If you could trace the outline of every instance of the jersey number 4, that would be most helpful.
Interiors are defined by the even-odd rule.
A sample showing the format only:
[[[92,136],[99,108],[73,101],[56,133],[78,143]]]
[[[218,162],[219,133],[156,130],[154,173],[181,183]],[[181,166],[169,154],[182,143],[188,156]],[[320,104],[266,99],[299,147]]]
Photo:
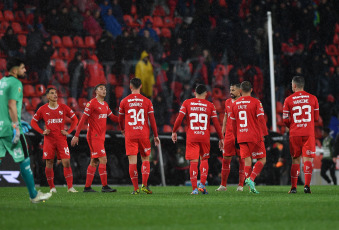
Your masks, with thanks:
[[[296,111],[293,113],[293,117],[294,123],[309,122],[311,121],[311,106],[309,105],[305,105],[301,106],[296,106],[292,108],[292,111]],[[308,117],[306,118],[298,119],[297,117],[303,114],[303,113]]]
[[[129,109],[128,112],[128,114],[132,114],[130,116],[131,119],[133,119],[133,122],[128,122],[128,124],[132,126],[137,125],[138,121],[139,123],[140,121],[143,126],[145,122],[144,113],[144,109],[140,109],[137,114],[137,112],[136,109]]]

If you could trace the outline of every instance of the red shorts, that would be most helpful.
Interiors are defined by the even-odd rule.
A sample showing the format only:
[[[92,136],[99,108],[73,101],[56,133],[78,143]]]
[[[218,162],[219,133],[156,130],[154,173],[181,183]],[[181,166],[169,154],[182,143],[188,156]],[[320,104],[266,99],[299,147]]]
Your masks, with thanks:
[[[224,141],[224,147],[223,156],[228,157],[237,155],[240,156],[240,151],[235,146],[235,139],[229,138],[225,138]]]
[[[249,157],[250,157],[253,159],[260,159],[266,157],[266,152],[265,145],[263,141],[261,141],[256,143],[252,142],[239,143],[240,149],[240,154],[242,159]]]
[[[87,138],[88,144],[90,149],[91,157],[92,158],[96,158],[105,157],[106,155],[104,144],[104,140],[98,139],[91,139]]]
[[[186,142],[186,160],[194,160],[199,159],[199,155],[202,159],[203,160],[208,159],[210,156],[210,143],[194,142]]]
[[[151,144],[149,138],[139,139],[131,139],[125,138],[125,144],[126,154],[127,156],[132,155],[137,155],[139,151],[142,157],[146,157],[150,155],[151,151]]]
[[[300,157],[302,154],[302,157],[307,157],[314,158],[315,156],[315,149],[316,151],[315,142],[315,137],[313,136],[293,136],[289,138],[290,142],[290,153],[292,157]]]
[[[66,139],[62,139],[56,138],[52,139],[48,138],[44,138],[43,153],[43,159],[54,159],[56,154],[58,160],[63,159],[70,159],[70,153]]]

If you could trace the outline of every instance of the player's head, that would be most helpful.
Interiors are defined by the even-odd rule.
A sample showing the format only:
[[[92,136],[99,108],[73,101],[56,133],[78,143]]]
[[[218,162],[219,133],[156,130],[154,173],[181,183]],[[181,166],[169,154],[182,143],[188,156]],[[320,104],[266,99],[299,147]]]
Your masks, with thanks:
[[[9,59],[6,66],[9,73],[15,77],[22,78],[26,77],[25,76],[26,70],[25,66],[24,61],[16,57],[13,57]]]
[[[207,88],[206,86],[202,84],[198,84],[195,89],[196,98],[197,97],[202,98],[206,98],[207,94]]]
[[[292,80],[292,90],[294,93],[296,89],[301,90],[303,90],[305,85],[305,81],[304,77],[300,76],[294,76]]]
[[[250,94],[252,91],[252,84],[248,81],[243,81],[240,85],[241,93],[244,94]]]
[[[132,78],[130,81],[130,89],[133,90],[137,90],[141,88],[142,86],[141,80],[138,78]]]
[[[102,97],[103,99],[106,95],[106,85],[102,83],[97,85],[96,85],[94,89],[94,90],[96,94],[96,96]]]
[[[57,92],[57,90],[55,88],[51,87],[49,88],[47,88],[45,93],[46,97],[49,102],[57,102],[58,97]]]
[[[240,83],[236,83],[238,84],[231,84],[230,89],[230,95],[232,99],[236,99],[240,97],[241,96],[240,89]]]

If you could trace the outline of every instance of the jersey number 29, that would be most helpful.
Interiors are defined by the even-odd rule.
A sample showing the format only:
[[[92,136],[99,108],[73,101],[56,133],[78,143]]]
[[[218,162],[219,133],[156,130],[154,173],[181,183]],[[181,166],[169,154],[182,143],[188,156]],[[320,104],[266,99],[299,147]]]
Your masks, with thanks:
[[[207,130],[208,115],[206,114],[202,114],[192,113],[188,116],[190,116],[190,129],[193,130]],[[195,125],[198,123],[203,124],[203,126],[199,126]]]

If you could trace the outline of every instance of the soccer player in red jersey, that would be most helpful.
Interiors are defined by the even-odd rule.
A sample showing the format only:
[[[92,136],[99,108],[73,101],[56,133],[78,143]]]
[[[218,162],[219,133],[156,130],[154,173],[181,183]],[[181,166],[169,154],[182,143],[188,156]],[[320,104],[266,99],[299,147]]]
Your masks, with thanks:
[[[79,141],[79,135],[82,127],[88,119],[87,140],[88,144],[90,148],[91,156],[91,160],[87,170],[86,184],[85,185],[84,192],[97,192],[91,188],[92,183],[97,167],[98,169],[102,185],[102,192],[116,192],[116,189],[110,188],[107,184],[107,173],[106,169],[107,159],[105,148],[104,146],[106,129],[107,117],[108,117],[114,122],[118,122],[118,117],[113,114],[108,105],[104,100],[106,93],[106,86],[103,84],[98,84],[95,88],[96,97],[87,103],[84,113],[79,123],[76,133],[72,139],[71,144],[73,146],[77,145]]]
[[[232,124],[232,120],[229,119],[231,115],[232,107],[233,103],[241,96],[240,91],[240,84],[235,84],[230,86],[230,92],[231,98],[226,100],[225,105],[225,115],[223,120],[222,133],[225,136],[224,141],[223,158],[222,162],[221,179],[221,186],[215,191],[226,191],[227,189],[226,184],[227,186],[227,181],[230,171],[230,166],[232,157],[238,155],[239,157],[239,182],[238,186],[237,191],[243,191],[243,187],[245,178],[244,169],[244,159],[241,158],[239,149],[236,148],[235,142],[235,138],[232,130],[233,128]]]
[[[255,185],[254,181],[257,175],[260,173],[266,162],[266,151],[263,137],[268,135],[266,124],[264,117],[264,111],[261,103],[258,99],[251,97],[252,87],[251,82],[245,81],[240,84],[242,97],[241,97],[233,103],[232,108],[231,116],[234,134],[240,147],[240,155],[245,161],[245,165],[244,169],[246,178],[245,182],[250,188],[250,192],[255,193],[260,193],[255,189]],[[257,161],[252,170],[252,159],[257,159]]]
[[[152,192],[149,188],[148,183],[150,168],[149,156],[151,152],[151,145],[149,137],[150,135],[150,129],[148,123],[149,120],[153,132],[155,145],[157,146],[161,143],[158,137],[157,129],[152,102],[147,98],[139,93],[142,87],[141,80],[137,78],[133,78],[130,82],[130,86],[131,94],[123,99],[120,103],[119,110],[119,124],[122,132],[125,137],[125,142],[126,154],[129,160],[129,173],[135,190],[130,194],[135,195],[140,193],[138,184],[137,155],[140,151],[142,162],[142,185],[141,190],[147,194],[152,194]]]
[[[55,155],[55,152],[57,152],[57,158],[61,159],[64,169],[64,174],[67,184],[68,188],[68,192],[77,192],[73,186],[73,176],[72,169],[70,165],[70,153],[67,142],[67,135],[71,133],[75,128],[78,122],[78,120],[74,113],[67,105],[63,104],[57,102],[58,97],[56,88],[48,88],[46,91],[46,96],[49,102],[40,107],[34,116],[31,122],[31,126],[38,132],[44,135],[43,157],[46,161],[46,165],[45,172],[47,179],[47,181],[50,187],[50,192],[56,193],[57,191],[54,184],[54,174],[53,167]],[[65,118],[68,117],[72,119],[71,127],[67,132],[65,129]],[[40,120],[44,120],[46,128],[42,131],[37,122]]]
[[[219,137],[219,147],[223,149],[223,138],[215,107],[213,104],[205,99],[207,95],[207,89],[205,85],[198,85],[195,90],[195,94],[196,98],[189,99],[184,101],[180,109],[179,114],[175,122],[172,133],[172,140],[175,144],[177,140],[177,131],[184,117],[186,116],[188,127],[187,125],[186,140],[186,159],[190,161],[190,178],[193,190],[191,194],[196,195],[200,191],[204,194],[208,194],[205,184],[208,176],[208,160],[210,156],[210,120],[212,120]],[[198,166],[199,158],[200,156],[200,178],[201,182],[198,189],[197,184]]]
[[[304,190],[305,193],[311,193],[310,185],[312,174],[312,161],[315,156],[315,127],[314,122],[319,120],[319,107],[317,98],[315,96],[304,91],[305,79],[300,76],[295,76],[292,80],[292,90],[294,93],[285,99],[283,110],[283,120],[285,124],[290,130],[290,153],[292,157],[291,178],[291,188],[289,193],[296,193],[297,183],[300,172],[300,166],[301,156],[302,156],[304,164],[305,183]]]

